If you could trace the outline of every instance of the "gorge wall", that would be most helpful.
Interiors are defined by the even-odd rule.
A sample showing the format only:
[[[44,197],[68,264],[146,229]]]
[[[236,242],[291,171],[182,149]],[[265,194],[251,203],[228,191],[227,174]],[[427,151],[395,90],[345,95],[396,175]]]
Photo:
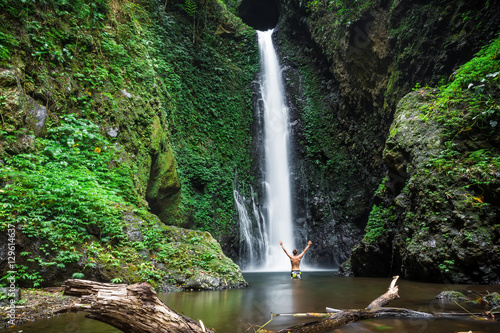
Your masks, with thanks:
[[[71,276],[118,282],[149,281],[159,288],[216,289],[246,285],[238,267],[225,255],[237,260],[239,235],[233,195],[233,183],[249,198],[251,185],[258,189],[259,168],[251,130],[255,127],[252,101],[258,57],[255,32],[241,21],[265,29],[278,23],[276,39],[284,71],[291,118],[295,222],[299,231],[299,248],[310,238],[315,244],[307,259],[325,267],[340,266],[345,275],[388,276],[398,274],[418,280],[497,283],[499,266],[498,185],[499,172],[498,41],[474,59],[475,54],[497,37],[500,22],[499,1],[442,3],[438,1],[313,1],[123,0],[69,1],[61,0],[25,1],[0,1],[2,24],[0,28],[0,190],[2,243],[8,243],[6,230],[15,224],[19,283],[23,286],[54,285]],[[7,251],[1,250],[0,272],[8,271]]]
[[[225,255],[216,239],[225,243],[226,252],[235,256],[234,243],[237,233],[232,189],[236,171],[241,182],[251,178],[250,156],[252,109],[250,85],[258,69],[258,55],[255,32],[234,15],[235,10],[219,1],[96,0],[88,1],[43,0],[39,1],[0,1],[0,95],[1,117],[0,146],[0,193],[1,243],[14,243],[16,282],[19,286],[50,286],[72,277],[129,283],[147,280],[157,288],[220,289],[246,285],[239,268]],[[3,245],[0,251],[0,273],[6,279],[11,255]],[[7,230],[15,230],[15,237],[9,238]]]
[[[310,256],[318,263],[339,264],[348,259],[341,267],[341,272],[363,276],[390,276],[397,274],[418,280],[494,283],[499,281],[498,170],[498,120],[500,114],[495,97],[498,93],[498,53],[491,51],[486,69],[468,69],[474,79],[454,86],[455,92],[467,93],[463,86],[484,84],[477,92],[488,91],[478,105],[463,101],[480,110],[482,117],[464,107],[460,118],[452,110],[457,104],[447,105],[439,122],[427,115],[428,122],[418,122],[421,102],[414,101],[420,93],[430,105],[442,95],[436,94],[455,82],[456,71],[496,38],[499,30],[499,7],[496,1],[479,2],[457,1],[452,4],[435,1],[303,1],[284,0],[282,7],[277,40],[285,73],[291,106],[294,152],[295,216],[303,241],[312,238],[316,245]],[[442,155],[463,157],[445,171],[427,159]],[[462,172],[462,180],[454,176],[461,167],[471,171],[471,155],[486,165],[476,172]],[[404,95],[421,86],[437,87],[434,93],[424,90],[400,100]],[[479,118],[482,127],[471,133]],[[448,111],[450,123],[442,122]],[[450,144],[459,148],[449,151]]]

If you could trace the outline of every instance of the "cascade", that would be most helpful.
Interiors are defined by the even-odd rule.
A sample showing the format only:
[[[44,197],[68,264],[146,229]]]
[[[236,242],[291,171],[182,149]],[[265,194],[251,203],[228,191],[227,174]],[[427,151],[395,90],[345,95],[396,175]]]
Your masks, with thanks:
[[[240,240],[240,257],[245,259],[245,264],[248,268],[256,266],[263,261],[268,238],[265,234],[262,221],[264,221],[262,215],[255,202],[253,188],[250,188],[251,192],[251,198],[252,214],[249,214],[247,208],[247,200],[240,192],[235,185],[233,192],[234,197],[239,218]],[[240,266],[244,265],[240,262]]]
[[[288,162],[289,136],[288,111],[285,101],[285,94],[281,71],[272,39],[273,30],[257,31],[261,62],[261,78],[260,87],[264,132],[265,137],[264,142],[264,166],[265,214],[255,213],[255,204],[253,203],[254,216],[253,223],[242,222],[241,217],[249,218],[250,214],[240,211],[244,207],[238,207],[240,218],[240,227],[241,243],[245,250],[247,263],[244,269],[248,270],[275,271],[285,271],[290,270],[290,263],[278,242],[283,241],[285,247],[290,253],[295,247],[292,218],[290,184],[290,174]]]

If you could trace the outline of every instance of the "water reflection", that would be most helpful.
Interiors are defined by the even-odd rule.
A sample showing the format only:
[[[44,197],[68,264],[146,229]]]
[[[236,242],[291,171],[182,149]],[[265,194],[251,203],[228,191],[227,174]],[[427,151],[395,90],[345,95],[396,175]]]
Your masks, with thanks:
[[[206,326],[214,328],[218,333],[233,333],[254,332],[248,329],[253,325],[260,326],[270,320],[271,313],[324,312],[326,307],[344,309],[365,307],[375,298],[386,291],[391,279],[359,278],[347,278],[337,277],[334,272],[309,272],[305,271],[302,280],[290,280],[288,272],[262,273],[245,273],[245,277],[250,284],[249,288],[244,289],[226,290],[218,292],[184,292],[159,294],[159,297],[171,308],[196,320],[202,320]],[[475,333],[500,333],[500,323],[466,320],[451,320],[447,319],[425,320],[408,319],[402,320],[389,320],[375,319],[351,324],[334,332],[359,333],[367,332],[418,333],[467,332],[471,330]],[[391,306],[402,307],[429,312],[463,311],[458,305],[432,300],[443,290],[470,290],[480,292],[500,292],[500,286],[452,285],[420,283],[402,280],[398,281],[400,298],[392,302]],[[84,314],[66,314],[58,317],[26,324],[0,332],[47,333],[116,333],[120,331],[96,321],[84,318]],[[291,317],[278,317],[265,327],[269,330],[279,330],[310,319],[299,319]],[[486,309],[472,305],[466,305],[467,309],[472,312],[480,312]]]
[[[108,325],[95,320],[87,319],[84,313],[70,313],[48,319],[43,319],[28,323],[12,328],[0,331],[3,332],[42,333],[120,333],[121,331]]]
[[[269,321],[271,313],[324,312],[327,307],[343,309],[366,307],[371,301],[387,290],[391,278],[349,278],[337,277],[334,272],[303,272],[303,280],[290,280],[289,273],[245,273],[245,277],[250,284],[249,288],[242,290],[230,290],[223,292],[232,303],[207,301],[207,299],[219,297],[217,292],[166,294],[160,296],[172,308],[194,318],[203,318],[205,324],[216,329],[218,333],[254,332],[248,328],[253,325],[257,327]],[[500,332],[500,323],[484,322],[468,320],[453,320],[447,319],[425,320],[410,319],[400,320],[385,320],[377,319],[358,322],[338,330],[334,332],[364,332],[433,333],[469,331],[488,333]],[[399,280],[401,298],[392,302],[390,306],[403,307],[428,312],[465,311],[456,304],[433,300],[442,290],[461,290],[466,289],[479,292],[490,291],[500,291],[500,286],[447,285],[422,283]],[[277,317],[265,327],[269,330],[279,330],[312,319],[300,319],[289,317]],[[467,310],[474,312],[484,311],[478,306],[468,305]],[[192,303],[200,303],[197,311],[191,312]],[[203,306],[206,301],[209,306]]]

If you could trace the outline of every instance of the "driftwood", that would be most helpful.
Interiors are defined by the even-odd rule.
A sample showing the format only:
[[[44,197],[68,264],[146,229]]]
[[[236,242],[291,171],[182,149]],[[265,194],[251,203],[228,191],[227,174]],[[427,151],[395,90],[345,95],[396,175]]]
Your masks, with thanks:
[[[373,301],[364,309],[358,309],[342,310],[327,308],[327,313],[306,313],[284,314],[275,314],[272,316],[282,316],[309,317],[313,318],[322,317],[323,320],[300,324],[286,329],[275,332],[278,333],[317,333],[332,330],[349,324],[356,321],[373,318],[420,318],[424,319],[437,318],[455,318],[474,317],[495,318],[500,316],[498,313],[483,313],[479,314],[465,313],[430,313],[401,308],[382,307],[388,304],[393,300],[399,298],[398,291],[398,286],[395,285],[399,277],[395,275],[387,292]]]
[[[374,309],[382,307],[387,304],[388,304],[393,300],[399,298],[398,291],[398,286],[396,285],[397,279],[398,281],[399,276],[394,276],[392,281],[387,292],[380,296],[376,299],[371,302],[366,308],[367,309]]]
[[[85,311],[88,318],[95,319],[115,327],[125,332],[134,333],[183,333],[188,332],[192,333],[205,332],[213,333],[213,331],[205,328],[202,322],[197,322],[172,310],[161,301],[148,283],[132,284],[134,285],[102,283],[87,280],[72,279],[64,281],[64,295],[79,296],[81,303],[56,311],[56,313]]]

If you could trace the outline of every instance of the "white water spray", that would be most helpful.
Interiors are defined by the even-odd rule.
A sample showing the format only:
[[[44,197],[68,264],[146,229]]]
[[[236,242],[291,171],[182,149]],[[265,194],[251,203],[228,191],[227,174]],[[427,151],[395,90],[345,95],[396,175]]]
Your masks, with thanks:
[[[261,61],[261,75],[260,90],[262,101],[263,124],[265,137],[264,142],[265,177],[264,181],[265,199],[263,210],[255,204],[253,191],[251,188],[251,200],[246,199],[238,190],[235,183],[234,197],[240,220],[240,255],[244,261],[243,269],[249,271],[287,271],[291,269],[290,262],[281,248],[279,242],[282,241],[290,254],[295,247],[291,208],[291,201],[288,157],[289,139],[288,109],[285,102],[285,93],[279,64],[272,40],[273,30],[263,32],[257,30]],[[248,213],[250,201],[252,213]]]
[[[252,268],[262,263],[264,254],[267,247],[267,238],[263,229],[263,223],[264,219],[255,202],[253,188],[250,188],[251,192],[251,198],[252,214],[249,214],[246,206],[248,201],[236,188],[236,185],[233,192],[240,223],[240,256],[245,258],[247,267]]]
[[[292,219],[288,156],[289,140],[288,109],[285,102],[285,93],[279,64],[272,40],[273,29],[264,32],[258,31],[258,37],[261,60],[262,72],[261,92],[264,111],[265,149],[265,182],[267,217],[266,225],[267,247],[262,270],[281,271],[290,269],[290,263],[279,245],[280,239],[289,252],[295,247]]]

